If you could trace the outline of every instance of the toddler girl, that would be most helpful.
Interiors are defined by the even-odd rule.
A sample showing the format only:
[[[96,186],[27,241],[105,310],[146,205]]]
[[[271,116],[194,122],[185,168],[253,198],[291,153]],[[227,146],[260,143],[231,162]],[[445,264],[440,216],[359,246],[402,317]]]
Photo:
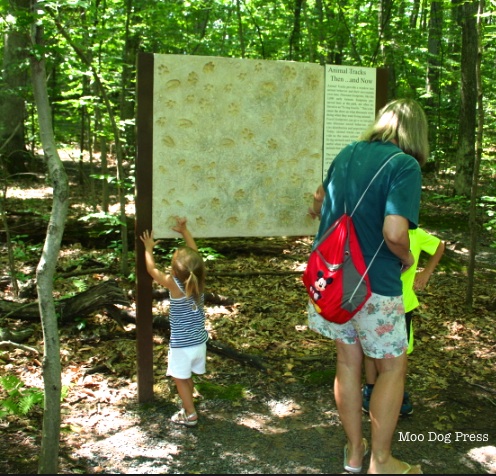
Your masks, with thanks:
[[[186,225],[187,219],[176,217],[177,225],[171,229],[182,234],[187,246],[178,248],[173,255],[171,265],[171,273],[167,274],[157,269],[153,255],[153,248],[160,241],[154,241],[153,232],[145,231],[140,238],[145,247],[145,259],[147,271],[155,281],[169,290],[170,298],[170,308],[169,317],[171,330],[167,374],[173,377],[179,395],[182,401],[182,407],[180,411],[173,415],[171,419],[174,423],[191,427],[197,425],[198,419],[193,400],[194,386],[191,373],[204,374],[206,370],[206,343],[208,339],[208,333],[205,328],[204,303],[204,297],[205,265],[194,240]]]

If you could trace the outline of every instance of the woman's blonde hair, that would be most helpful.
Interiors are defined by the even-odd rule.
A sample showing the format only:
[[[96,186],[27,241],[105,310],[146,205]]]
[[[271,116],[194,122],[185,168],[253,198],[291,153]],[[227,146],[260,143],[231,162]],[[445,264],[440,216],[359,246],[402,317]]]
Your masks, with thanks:
[[[421,106],[414,99],[398,99],[389,103],[380,110],[374,122],[364,133],[361,137],[362,140],[369,141],[381,140],[386,142],[394,140],[398,146],[406,153],[412,156],[423,166],[427,160],[429,155],[428,132],[428,126],[426,116]]]
[[[174,276],[175,276],[183,283],[187,297],[192,296],[198,304],[200,301],[200,297],[204,290],[205,276],[205,266],[201,255],[195,250],[189,247],[181,247],[176,250],[173,255],[171,265]]]

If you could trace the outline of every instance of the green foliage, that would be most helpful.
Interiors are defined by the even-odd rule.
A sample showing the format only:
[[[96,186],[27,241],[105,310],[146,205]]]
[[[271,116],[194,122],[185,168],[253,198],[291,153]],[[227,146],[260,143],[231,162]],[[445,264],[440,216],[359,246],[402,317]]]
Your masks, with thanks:
[[[69,280],[65,279],[64,277],[64,282],[69,285],[72,285],[73,289],[65,292],[63,296],[62,295],[61,300],[71,297],[79,293],[86,291],[88,288],[88,281],[80,278],[69,278]]]
[[[432,194],[432,200],[440,201],[445,203],[448,204],[458,203],[459,204],[468,204],[471,202],[470,201],[467,197],[455,195],[456,196],[450,196],[443,194],[436,193]]]
[[[44,243],[30,244],[27,241],[28,235],[17,235],[11,239],[11,242],[13,250],[13,257],[15,261],[24,262],[34,260],[38,260]],[[33,277],[20,271],[16,271],[16,279],[19,281],[24,282]]]
[[[81,331],[85,329],[86,328],[88,324],[88,320],[85,318],[77,317],[75,318],[76,326],[77,330]]]
[[[24,239],[29,237],[27,236],[29,235],[18,235],[11,239],[11,243],[12,243],[14,247],[13,250],[13,255],[15,260],[19,260],[20,261],[28,259],[28,255],[27,255],[25,243]]]
[[[45,52],[48,61],[55,133],[58,140],[67,144],[80,141],[81,122],[99,114],[99,120],[91,126],[95,134],[111,137],[111,126],[101,95],[93,86],[95,70],[105,87],[115,112],[123,146],[133,155],[137,145],[128,141],[128,132],[135,127],[134,120],[136,73],[136,54],[140,51],[169,54],[214,56],[343,64],[388,68],[391,72],[391,91],[397,96],[415,96],[425,105],[431,126],[438,134],[432,151],[453,149],[457,133],[459,110],[461,31],[457,9],[447,0],[436,1],[443,13],[439,20],[439,42],[437,55],[429,51],[432,40],[432,2],[390,2],[386,8],[381,2],[324,2],[313,0],[305,2],[250,0],[235,2],[228,0],[167,1],[161,2],[146,0],[124,4],[117,0],[110,0],[102,4],[93,0],[39,1],[36,18],[44,27],[48,39]],[[489,4],[483,16],[483,78],[487,120],[492,122],[495,96],[493,85],[495,73],[491,59],[494,55],[494,15]],[[4,32],[11,28],[26,29],[32,21],[30,14],[6,4],[6,11],[11,14],[1,18],[0,26]],[[430,60],[437,73],[439,91],[432,91],[425,83]],[[29,115],[27,133],[36,138],[37,121]],[[78,49],[92,62],[90,67],[74,49]],[[99,179],[117,181],[109,176],[99,175]],[[487,136],[494,135],[494,127],[488,127]],[[487,145],[495,142],[488,136]],[[68,35],[62,36],[61,26]]]
[[[3,400],[0,400],[0,419],[10,414],[18,416],[22,416],[26,415],[37,405],[43,406],[44,394],[40,389],[34,388],[25,388],[24,383],[17,377],[13,375],[9,375],[0,377],[0,384],[7,394],[7,398]]]
[[[125,3],[113,0],[103,3],[91,0],[38,1],[37,20],[44,27],[47,40],[44,51],[50,76],[49,85],[56,139],[64,144],[80,143],[82,130],[95,135],[92,141],[86,136],[86,145],[96,143],[95,138],[112,136],[109,115],[100,93],[94,86],[96,72],[102,82],[110,100],[128,159],[127,175],[120,184],[111,174],[94,174],[93,177],[131,191],[133,187],[133,166],[136,144],[129,132],[135,128],[136,54],[140,51],[168,54],[213,56],[342,64],[387,68],[390,72],[390,95],[416,97],[425,108],[432,131],[432,156],[441,167],[451,167],[456,157],[460,102],[462,32],[459,21],[459,10],[448,0],[437,2],[391,2],[386,5],[379,2],[326,2],[311,0],[305,2],[253,0],[236,1],[226,0],[169,1],[160,2],[147,0]],[[485,117],[484,146],[488,148],[494,143],[496,95],[493,85],[496,74],[492,59],[496,55],[494,15],[490,4],[483,16],[483,56],[482,66]],[[7,13],[0,17],[0,28],[4,34],[14,29],[28,31],[33,16],[2,0]],[[31,93],[27,90],[22,93],[27,103],[26,136],[38,138],[36,114]],[[436,37],[431,19],[433,4],[439,5],[441,10],[437,53],[429,50]],[[106,230],[99,234],[111,234],[120,225],[119,218],[95,214],[90,218],[105,223]],[[436,70],[437,91],[427,86],[426,77],[430,69]]]
[[[490,246],[496,249],[496,197],[490,196],[483,196],[480,201],[479,206],[483,208],[488,219],[484,224],[486,230],[493,232],[493,241]]]
[[[228,386],[220,385],[206,381],[204,381],[199,383],[195,384],[195,388],[199,391],[201,395],[208,399],[216,399],[234,401],[244,399],[248,391],[240,384],[226,385]]]
[[[305,380],[308,385],[319,386],[332,384],[334,380],[335,374],[335,369],[328,368],[323,370],[316,370],[309,373],[305,376]]]
[[[73,280],[72,283],[76,288],[78,293],[80,293],[86,291],[88,287],[88,282],[82,279],[77,278]]]
[[[214,261],[219,259],[224,258],[224,256],[213,248],[206,246],[205,247],[199,246],[198,249],[199,253],[203,256],[204,261]]]
[[[117,177],[113,176],[109,174],[91,174],[90,177],[96,180],[106,181],[107,183],[115,185],[124,187],[127,191],[134,191],[135,183],[135,177],[131,176],[123,180],[118,180]]]
[[[32,387],[25,387],[24,382],[14,375],[0,376],[0,384],[7,396],[4,400],[0,400],[0,420],[9,414],[17,416],[25,416],[37,406],[43,408],[44,404],[44,393],[41,389]],[[61,401],[67,397],[69,388],[66,385],[61,388]]]
[[[91,223],[99,223],[103,225],[103,229],[92,232],[90,230],[90,236],[100,236],[107,235],[118,232],[120,228],[123,224],[118,215],[107,213],[102,211],[102,212],[91,213],[79,218],[79,221]]]

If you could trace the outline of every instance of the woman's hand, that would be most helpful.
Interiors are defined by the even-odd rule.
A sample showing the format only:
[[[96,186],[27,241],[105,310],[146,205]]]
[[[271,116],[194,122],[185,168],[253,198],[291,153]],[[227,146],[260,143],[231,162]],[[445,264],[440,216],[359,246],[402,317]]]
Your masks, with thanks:
[[[308,210],[308,215],[310,215],[312,219],[319,219],[321,218],[321,214],[320,212],[316,212],[312,207],[309,207]]]
[[[321,212],[322,206],[325,196],[325,192],[322,184],[318,186],[318,187],[313,197],[313,202],[312,206],[308,208],[308,214],[313,218],[311,219],[321,218]]]

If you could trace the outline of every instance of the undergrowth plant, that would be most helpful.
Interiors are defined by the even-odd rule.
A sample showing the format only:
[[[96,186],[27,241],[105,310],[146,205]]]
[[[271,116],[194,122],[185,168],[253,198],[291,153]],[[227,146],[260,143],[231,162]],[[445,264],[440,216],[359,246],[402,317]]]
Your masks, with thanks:
[[[490,246],[496,249],[496,197],[490,196],[482,196],[479,206],[483,208],[487,217],[487,221],[484,223],[484,227],[490,232],[492,233],[492,242]]]
[[[0,420],[9,414],[17,416],[25,416],[37,405],[43,406],[44,395],[42,390],[35,388],[27,388],[21,380],[16,376],[10,375],[0,377],[0,385],[7,394],[7,398],[0,400]]]

